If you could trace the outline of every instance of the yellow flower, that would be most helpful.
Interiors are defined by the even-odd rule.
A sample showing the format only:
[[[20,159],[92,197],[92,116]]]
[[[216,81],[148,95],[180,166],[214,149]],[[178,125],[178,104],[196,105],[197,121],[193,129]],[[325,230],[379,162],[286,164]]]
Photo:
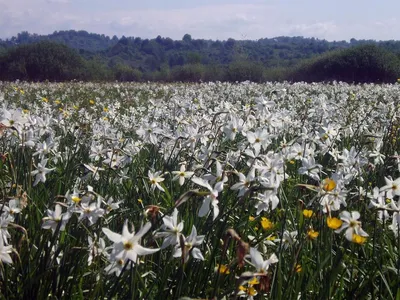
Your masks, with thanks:
[[[109,112],[109,109],[106,107],[104,107],[103,110],[105,112]]]
[[[251,222],[255,220],[255,217],[251,216],[249,216],[249,221],[251,221]]]
[[[298,273],[300,273],[302,270],[302,266],[299,264],[297,264],[295,268],[295,272]]]
[[[295,161],[294,160],[290,160],[289,163],[293,165],[294,163],[295,165]]]
[[[336,187],[336,183],[333,179],[327,178],[322,181],[322,186],[323,190],[324,190],[328,192],[334,190]]]
[[[29,113],[29,110],[27,109],[23,109],[23,111],[25,114]]]
[[[227,265],[223,265],[217,264],[217,267],[216,265],[215,271],[220,273],[221,274],[230,274],[230,271]]]
[[[356,234],[353,234],[352,238],[352,242],[362,245],[363,244],[366,242],[367,238]]]
[[[43,96],[42,101],[47,103],[49,101],[45,96],[44,98]]]
[[[304,212],[303,213],[304,217],[309,218],[313,217],[314,216],[314,212],[311,210],[306,209],[302,211]]]
[[[250,285],[256,285],[260,283],[259,280],[255,277],[254,277],[247,283]]]
[[[319,236],[319,232],[312,230],[314,229],[309,229],[307,233],[307,235],[310,240],[314,240]]]
[[[21,88],[20,92],[23,96],[25,93]]]
[[[274,241],[276,238],[276,236],[272,235],[271,235],[266,238],[266,239],[270,241]]]
[[[334,217],[332,218],[333,217],[328,217],[327,219],[327,223],[328,227],[335,230],[341,227],[343,222],[339,219]]]
[[[239,286],[239,290],[240,290],[244,292],[245,292],[245,294],[249,296],[253,296],[257,295],[257,291],[252,287],[249,287]]]
[[[261,225],[264,230],[268,230],[273,228],[274,226],[274,224],[268,219],[264,217],[262,217],[261,220]]]
[[[73,105],[73,107],[75,110],[79,110],[79,106],[75,105]]]
[[[81,198],[77,196],[72,196],[71,199],[75,204],[78,204],[81,200]]]
[[[61,105],[61,100],[57,99],[56,98],[55,103],[59,105],[60,103]]]
[[[90,105],[94,105],[95,103],[96,102],[92,99],[89,100]]]
[[[140,204],[143,204],[143,200],[139,198],[138,201]]]

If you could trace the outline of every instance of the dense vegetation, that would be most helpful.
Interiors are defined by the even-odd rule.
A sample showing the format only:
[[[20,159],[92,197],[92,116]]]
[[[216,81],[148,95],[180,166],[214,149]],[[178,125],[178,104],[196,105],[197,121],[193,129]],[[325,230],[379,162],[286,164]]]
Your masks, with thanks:
[[[400,84],[369,84],[243,83],[92,83],[79,82],[55,83],[0,82],[0,194],[0,299],[248,299],[392,299],[400,299],[400,108],[398,101]]]
[[[4,41],[0,40],[0,80],[25,79],[39,81],[46,79],[54,81],[75,79],[82,80],[157,81],[240,81],[249,80],[257,82],[269,81],[315,81],[338,80],[349,82],[394,82],[398,76],[400,49],[400,42],[396,41],[379,42],[371,40],[330,42],[313,38],[291,37],[264,38],[257,41],[239,40],[216,41],[199,39],[193,39],[188,33],[180,40],[158,37],[154,39],[145,39],[124,36],[119,39],[115,36],[111,38],[103,35],[71,30],[55,32],[49,35],[39,35],[23,32],[12,38]]]

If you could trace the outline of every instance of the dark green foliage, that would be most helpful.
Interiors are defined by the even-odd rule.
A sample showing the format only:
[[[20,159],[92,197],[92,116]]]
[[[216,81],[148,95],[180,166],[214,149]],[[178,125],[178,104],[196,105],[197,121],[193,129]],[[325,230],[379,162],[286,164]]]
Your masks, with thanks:
[[[293,37],[285,37],[267,38],[256,41],[230,39],[226,41],[194,39],[186,33],[180,41],[158,36],[154,39],[145,39],[123,36],[119,39],[115,36],[111,38],[101,35],[72,30],[55,32],[49,35],[39,35],[22,32],[17,36],[5,41],[0,40],[0,80],[66,80],[77,79],[97,81],[117,80],[122,81],[206,81],[242,81],[249,80],[257,82],[268,81],[324,81],[339,80],[349,82],[394,82],[399,75],[400,42],[396,41],[377,42],[372,40],[358,40],[330,42],[313,38]],[[78,50],[76,52],[64,46],[53,44],[47,41],[54,41]]]
[[[385,82],[394,82],[399,74],[400,66],[400,62],[396,55],[378,46],[369,44],[370,45],[363,45],[348,49],[332,52],[310,60],[306,61],[298,66],[295,70],[288,74],[289,78],[294,81],[304,81],[309,82],[338,80],[337,81],[362,83],[365,82],[374,82],[378,83]]]
[[[142,73],[138,70],[131,67],[127,65],[118,64],[114,69],[115,79],[122,82],[127,81],[140,81],[142,78]]]
[[[199,64],[189,64],[187,65],[175,67],[172,71],[171,78],[173,81],[190,82],[194,82],[202,80],[204,77],[205,70],[203,65]]]
[[[247,61],[233,61],[229,66],[227,72],[227,80],[235,82],[237,81],[240,82],[248,80],[255,82],[262,82],[263,80],[264,67],[260,64],[255,62]]]
[[[85,62],[83,58],[78,53],[64,45],[45,41],[34,44],[24,45],[9,50],[5,55],[0,58],[0,80],[15,80],[17,79],[35,81],[41,81],[49,79],[56,81],[60,81],[78,79],[84,78]]]

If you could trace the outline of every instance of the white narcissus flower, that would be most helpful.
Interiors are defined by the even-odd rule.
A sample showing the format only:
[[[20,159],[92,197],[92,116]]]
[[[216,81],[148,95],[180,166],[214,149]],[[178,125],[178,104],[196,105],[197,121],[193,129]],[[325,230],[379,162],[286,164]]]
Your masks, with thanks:
[[[9,223],[13,221],[13,220],[9,215],[3,214],[0,217],[0,239],[6,244],[8,244],[8,239],[12,237],[8,231],[8,227]]]
[[[302,167],[299,168],[298,173],[300,174],[304,174],[310,177],[315,180],[319,181],[320,179],[320,175],[319,177],[320,170],[322,167],[322,165],[318,164],[316,164],[314,157],[309,157],[307,158],[302,158]]]
[[[183,221],[178,224],[178,210],[175,208],[173,212],[172,216],[164,216],[162,220],[164,224],[162,225],[161,229],[163,230],[162,232],[158,232],[155,234],[155,238],[164,238],[163,245],[162,243],[161,249],[163,249],[171,245],[175,246],[175,245],[179,243],[179,239],[184,225]]]
[[[191,233],[187,238],[183,238],[183,245],[178,244],[175,249],[175,251],[173,255],[175,257],[183,257],[184,263],[188,262],[190,252],[193,257],[194,258],[200,260],[204,260],[204,258],[200,250],[201,249],[196,248],[196,246],[198,246],[202,244],[204,240],[204,235],[199,236],[198,237],[196,228],[193,224]],[[183,251],[183,256],[182,253],[182,249]],[[183,246],[183,250],[181,246]],[[182,239],[183,235],[181,238]]]
[[[380,188],[380,191],[386,191],[386,194],[387,198],[392,199],[393,199],[394,196],[400,196],[400,177],[394,180],[390,179],[392,178],[385,177],[385,179],[386,185]]]
[[[104,209],[100,207],[101,202],[101,198],[100,196],[98,200],[99,201],[90,203],[90,204],[86,202],[82,202],[81,205],[77,211],[80,215],[78,219],[80,221],[86,219],[88,220],[90,225],[92,225],[96,223],[98,219],[98,218],[102,217],[105,213]]]
[[[371,199],[369,207],[374,207],[377,209],[378,219],[381,221],[390,219],[389,218],[389,214],[387,210],[386,210],[389,206],[390,205],[386,203],[386,200],[385,193],[380,191],[378,187],[375,187],[373,190],[372,199]]]
[[[40,163],[38,163],[37,168],[37,169],[31,172],[31,175],[35,175],[35,180],[33,184],[33,186],[35,186],[40,182],[46,182],[46,174],[47,174],[55,169],[55,168],[48,169],[46,166],[48,159],[42,159]]]
[[[339,233],[345,229],[346,229],[345,234],[346,239],[350,241],[353,241],[353,235],[355,234],[362,237],[366,237],[370,236],[361,228],[361,222],[357,220],[360,218],[360,213],[356,211],[352,211],[351,213],[347,211],[342,211],[339,216],[343,222],[341,227],[334,232]]]
[[[62,231],[64,230],[66,225],[68,221],[71,216],[70,212],[62,213],[62,209],[61,205],[57,204],[56,205],[54,211],[53,211],[49,209],[47,211],[48,216],[44,218],[43,219],[42,229],[51,229],[54,233],[56,230],[58,226],[60,226],[59,230]],[[58,224],[61,222],[61,225]]]
[[[103,255],[107,257],[108,255],[106,251],[106,249],[105,242],[103,238],[98,239],[96,234],[94,234],[94,239],[90,236],[88,236],[88,242],[89,244],[88,249],[89,247],[88,265],[92,265],[91,264],[96,256],[97,257]]]
[[[258,202],[254,205],[257,210],[256,214],[258,215],[263,211],[267,211],[265,212],[271,211],[275,209],[279,203],[279,199],[277,195],[277,192],[273,190],[267,190],[263,192],[265,193],[259,193],[257,198]]]
[[[6,245],[5,247],[3,239],[0,238],[0,260],[4,263],[8,264],[12,264],[12,259],[10,255],[9,255],[12,251],[12,245]]]
[[[250,170],[247,176],[247,177],[243,174],[239,172],[237,174],[239,177],[239,182],[231,186],[231,190],[239,190],[238,197],[240,197],[244,195],[249,189],[251,185],[251,184],[255,179],[255,170],[254,168]]]
[[[391,223],[390,228],[394,233],[396,237],[397,237],[400,231],[400,200],[397,201],[397,205],[393,199],[390,203],[390,206],[393,210],[394,211],[392,217],[392,225]]]
[[[272,254],[269,259],[265,260],[264,261],[261,254],[257,249],[253,248],[250,248],[250,252],[251,262],[254,266],[256,268],[256,272],[259,273],[265,274],[268,270],[271,265],[277,263],[278,259],[276,255]]]
[[[149,231],[151,227],[151,223],[145,224],[135,235],[135,232],[129,232],[128,227],[128,221],[126,220],[123,226],[122,235],[114,232],[107,228],[102,229],[103,232],[113,243],[114,241],[113,248],[110,259],[114,261],[118,261],[122,259],[123,261],[130,260],[135,264],[139,263],[138,256],[146,255],[155,253],[160,250],[158,248],[154,249],[146,248],[140,245],[140,241],[143,236]]]
[[[160,182],[162,182],[166,179],[160,176],[161,172],[162,171],[160,171],[153,173],[149,170],[148,173],[149,180],[151,184],[151,190],[154,191],[157,187],[160,191],[165,192],[164,188],[160,185]]]
[[[208,214],[210,210],[210,204],[213,208],[213,219],[215,220],[219,213],[218,200],[217,198],[219,193],[223,190],[223,182],[221,181],[216,183],[213,189],[210,184],[206,181],[204,179],[197,177],[195,177],[191,179],[195,183],[208,189],[210,193],[204,198],[203,203],[199,211],[199,212],[198,216],[202,217]]]
[[[234,115],[233,117],[232,115],[231,120],[225,127],[224,125],[223,131],[225,134],[227,139],[231,140],[232,142],[235,138],[237,133],[241,132],[243,129],[243,125],[242,127],[243,122],[244,121]]]
[[[186,179],[191,177],[194,173],[195,172],[186,171],[186,165],[184,164],[182,164],[179,171],[173,171],[172,174],[174,174],[173,180],[179,180],[179,184],[182,186],[184,184],[185,180]]]

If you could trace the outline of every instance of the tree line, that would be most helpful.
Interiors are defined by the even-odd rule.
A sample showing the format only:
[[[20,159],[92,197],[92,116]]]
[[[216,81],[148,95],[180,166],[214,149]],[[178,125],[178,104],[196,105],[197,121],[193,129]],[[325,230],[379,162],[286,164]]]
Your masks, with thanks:
[[[240,81],[249,80],[257,82],[270,81],[322,81],[339,80],[349,82],[394,82],[399,75],[399,53],[398,42],[358,42],[353,40],[349,43],[335,43],[310,39],[281,37],[272,42],[268,39],[263,39],[256,42],[228,40],[223,42],[217,41],[193,40],[190,35],[186,35],[179,41],[159,37],[153,40],[143,40],[139,38],[107,38],[103,36],[95,36],[98,42],[97,47],[103,46],[103,50],[95,51],[68,46],[64,43],[33,37],[28,34],[20,36],[16,39],[0,42],[0,80],[23,80],[38,81],[49,80],[53,81],[80,80],[103,81],[115,80],[122,81],[158,81],[162,82],[173,81]],[[307,47],[299,47],[305,40],[316,43],[315,52],[306,52]],[[287,54],[275,56],[277,48]],[[269,45],[265,48],[255,46],[263,43]],[[87,38],[93,38],[92,34],[87,34]],[[268,50],[270,46],[275,50]]]

